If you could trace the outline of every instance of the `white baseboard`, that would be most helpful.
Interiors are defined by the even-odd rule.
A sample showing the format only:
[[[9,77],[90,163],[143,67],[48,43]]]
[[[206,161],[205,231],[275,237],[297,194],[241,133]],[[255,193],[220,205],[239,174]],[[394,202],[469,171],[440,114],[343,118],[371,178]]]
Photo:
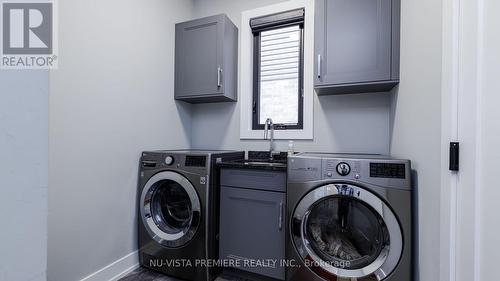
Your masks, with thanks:
[[[116,281],[139,267],[138,254],[138,250],[131,253],[102,268],[99,270],[80,280],[81,281]]]

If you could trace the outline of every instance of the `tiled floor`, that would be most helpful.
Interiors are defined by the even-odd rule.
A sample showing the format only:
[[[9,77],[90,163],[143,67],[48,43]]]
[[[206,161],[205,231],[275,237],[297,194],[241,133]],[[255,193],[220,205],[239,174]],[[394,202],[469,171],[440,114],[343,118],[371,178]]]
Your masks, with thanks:
[[[118,280],[119,281],[178,281],[178,279],[170,277],[142,268],[137,269],[126,276]]]
[[[132,272],[126,276],[118,280],[119,281],[181,281],[181,280],[158,273],[149,270],[141,267]],[[220,277],[219,277],[214,281],[239,281],[244,279],[227,279]]]

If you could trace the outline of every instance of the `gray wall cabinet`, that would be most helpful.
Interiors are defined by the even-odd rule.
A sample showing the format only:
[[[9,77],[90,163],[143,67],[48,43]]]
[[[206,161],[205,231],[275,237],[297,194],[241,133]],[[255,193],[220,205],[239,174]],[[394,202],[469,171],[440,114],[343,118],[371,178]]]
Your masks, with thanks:
[[[225,14],[212,16],[176,24],[175,33],[175,99],[193,103],[237,101],[237,83],[238,29]]]
[[[285,268],[280,266],[280,262],[285,259],[285,212],[286,192],[276,192],[276,190],[285,190],[286,184],[285,172],[268,171],[263,173],[265,179],[272,178],[273,187],[268,184],[269,190],[255,189],[257,181],[252,180],[246,186],[244,178],[252,178],[256,176],[255,170],[224,169],[223,167],[221,177],[220,228],[220,235],[219,254],[221,259],[240,260],[240,266],[236,268],[246,271],[281,280],[285,280]],[[263,266],[249,266],[242,261],[247,260],[263,261],[269,259],[278,263],[268,263]],[[249,171],[249,176],[243,178],[240,183],[233,180]],[[274,172],[277,176],[271,176]],[[226,186],[230,184],[235,186]],[[284,179],[283,183],[280,179]]]
[[[399,82],[399,41],[400,19],[400,0],[316,0],[315,23],[315,87],[318,94],[336,94],[389,91]]]

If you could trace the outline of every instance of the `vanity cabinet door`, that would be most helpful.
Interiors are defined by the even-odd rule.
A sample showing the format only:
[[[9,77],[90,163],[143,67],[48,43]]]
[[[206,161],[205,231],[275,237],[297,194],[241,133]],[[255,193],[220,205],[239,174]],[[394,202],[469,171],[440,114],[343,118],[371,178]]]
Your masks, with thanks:
[[[222,186],[221,191],[220,214],[220,258],[225,259],[242,260],[277,261],[276,264],[269,263],[264,266],[245,266],[243,261],[238,269],[282,280],[285,278],[285,268],[280,266],[280,261],[284,260],[285,256],[285,193]]]

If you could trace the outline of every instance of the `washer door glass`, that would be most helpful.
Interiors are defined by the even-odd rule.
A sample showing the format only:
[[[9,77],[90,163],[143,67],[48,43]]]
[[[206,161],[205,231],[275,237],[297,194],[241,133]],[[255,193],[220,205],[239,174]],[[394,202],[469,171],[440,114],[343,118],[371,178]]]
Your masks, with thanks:
[[[153,194],[151,200],[151,214],[156,225],[163,231],[170,234],[173,234],[185,231],[189,228],[193,215],[191,201],[189,195],[181,185],[171,180],[164,180],[155,184]]]
[[[390,241],[387,228],[381,216],[367,204],[359,200],[352,197],[342,196],[332,196],[317,203],[312,207],[308,216],[305,222],[305,237],[309,242],[311,246],[322,260],[328,262],[337,267],[348,269],[361,269],[371,264],[379,257],[382,250]]]
[[[164,246],[173,248],[182,246],[190,241],[194,236],[200,224],[201,218],[201,214],[200,201],[197,192],[189,180],[181,174],[169,171],[165,171],[154,175],[146,183],[142,191],[140,202],[140,210],[143,223],[151,238]]]

